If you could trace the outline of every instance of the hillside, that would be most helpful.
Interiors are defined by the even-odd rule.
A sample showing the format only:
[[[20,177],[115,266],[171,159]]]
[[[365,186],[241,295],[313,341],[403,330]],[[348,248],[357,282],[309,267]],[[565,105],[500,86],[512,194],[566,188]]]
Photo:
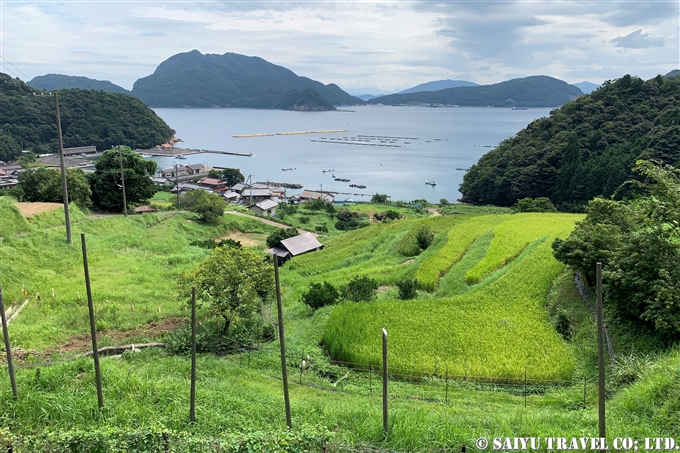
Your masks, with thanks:
[[[308,78],[299,76],[284,67],[272,64],[261,58],[229,53],[223,55],[213,54],[201,54],[197,49],[193,51],[172,56],[160,64],[152,75],[140,79],[135,82],[132,93],[151,107],[227,107],[250,108],[278,108],[284,97],[289,91],[313,88],[332,105],[355,104],[364,104],[362,100],[349,95],[334,84],[326,85]]]
[[[61,74],[45,74],[47,75],[37,76],[26,83],[35,88],[48,91],[60,89],[72,89],[74,88],[86,90],[92,89],[97,90],[102,90],[107,92],[129,94],[129,91],[109,81],[104,81],[81,76],[73,76]]]
[[[279,108],[285,110],[308,111],[321,111],[334,110],[334,106],[330,103],[317,91],[311,88],[308,88],[304,90],[292,90],[285,95],[279,105]]]
[[[597,195],[608,197],[625,181],[632,177],[632,166],[638,158],[653,158],[669,164],[680,165],[680,151],[677,145],[680,139],[680,78],[665,79],[660,76],[646,81],[627,75],[617,80],[605,83],[600,89],[566,104],[546,117],[534,121],[514,137],[504,140],[499,146],[482,157],[465,175],[460,189],[464,202],[510,206],[523,197],[548,197],[565,210],[574,205],[581,205]]]
[[[174,135],[174,131],[159,117],[139,100],[129,95],[92,90],[66,89],[59,91],[59,101],[63,142],[64,147],[95,145],[99,151],[121,144],[148,148],[164,143]],[[47,96],[35,96],[36,90],[18,79],[14,79],[5,74],[0,74],[0,106],[3,127],[0,136],[0,160],[9,161],[19,156],[21,151],[20,141],[25,149],[43,147],[44,152],[57,150],[57,131],[53,97]]]
[[[456,80],[446,79],[442,80],[432,81],[420,84],[408,89],[399,92],[398,94],[405,94],[418,92],[425,91],[436,91],[444,89],[460,87],[465,86],[480,86],[473,82],[466,81],[462,80]]]
[[[484,106],[507,107],[521,106],[526,107],[555,107],[574,99],[583,94],[579,89],[560,80],[546,76],[532,76],[501,82],[496,84],[468,87],[450,88],[432,92],[422,92],[406,94],[395,94],[369,100],[369,104],[380,103],[384,105],[415,104],[419,103],[470,106]]]

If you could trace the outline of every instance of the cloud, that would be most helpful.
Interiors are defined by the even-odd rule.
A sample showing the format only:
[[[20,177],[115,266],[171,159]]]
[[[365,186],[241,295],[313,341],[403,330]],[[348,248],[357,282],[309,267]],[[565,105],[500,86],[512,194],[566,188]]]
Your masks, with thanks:
[[[620,47],[636,49],[654,47],[664,47],[664,38],[650,38],[648,34],[643,34],[641,28],[625,36],[620,36],[610,41],[617,47]]]

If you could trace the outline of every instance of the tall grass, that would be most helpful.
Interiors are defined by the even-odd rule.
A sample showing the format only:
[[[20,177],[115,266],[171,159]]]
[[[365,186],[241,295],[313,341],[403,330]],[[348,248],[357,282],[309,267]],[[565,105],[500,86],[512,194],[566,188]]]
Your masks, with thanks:
[[[2,196],[0,199],[0,237],[6,238],[6,237],[23,232],[29,231],[31,227],[21,213],[13,198],[6,196]]]

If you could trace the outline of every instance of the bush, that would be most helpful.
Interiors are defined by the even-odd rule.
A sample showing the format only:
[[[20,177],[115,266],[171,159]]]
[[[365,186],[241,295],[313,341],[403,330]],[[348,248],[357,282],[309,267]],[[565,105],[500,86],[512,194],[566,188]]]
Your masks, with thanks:
[[[566,341],[570,341],[572,336],[571,320],[568,314],[564,311],[559,311],[554,321],[554,325],[556,330]]]
[[[528,198],[519,199],[516,204],[514,208],[516,212],[557,212],[556,208],[549,198],[545,197],[539,197],[534,199],[527,197]]]
[[[441,200],[440,198],[439,204],[441,207],[448,206],[450,204],[448,200],[444,198],[442,198]]]
[[[262,338],[264,342],[270,342],[275,340],[276,338],[276,329],[274,325],[272,324],[265,324],[262,329]]]
[[[381,194],[377,193],[371,197],[371,203],[376,204],[384,204],[387,202],[387,198],[388,198],[386,194]]]
[[[368,277],[362,277],[354,276],[342,290],[342,295],[344,299],[355,302],[368,301],[373,300],[375,297],[377,289],[379,285],[376,281]]]
[[[271,234],[267,237],[266,242],[268,247],[273,247],[279,242],[285,239],[299,235],[298,229],[290,227],[292,228],[281,229]]]
[[[322,283],[311,283],[307,291],[302,296],[302,302],[309,306],[315,310],[327,305],[332,305],[338,302],[340,298],[340,294],[336,288],[330,283],[325,281]]]
[[[400,215],[397,211],[391,210],[387,210],[385,214],[387,219],[394,220],[398,219],[401,217]]]
[[[355,211],[351,211],[347,209],[339,209],[335,215],[338,220],[335,225],[335,228],[339,230],[351,230],[367,226],[370,222],[365,221],[359,213]]]
[[[428,248],[431,244],[434,238],[434,234],[430,228],[426,225],[422,225],[416,232],[416,241],[420,249],[424,250]]]
[[[324,224],[319,224],[315,226],[315,231],[321,233],[328,233],[328,227]]]
[[[299,219],[300,223],[305,224],[309,223],[310,219],[310,217],[306,216],[300,216]]]
[[[417,297],[417,293],[418,283],[416,279],[411,280],[406,278],[405,280],[401,280],[396,283],[397,287],[398,287],[399,297],[400,300],[408,300],[413,299]]]
[[[320,197],[315,199],[308,201],[304,204],[305,208],[311,210],[326,210],[328,205],[328,203],[322,198]]]

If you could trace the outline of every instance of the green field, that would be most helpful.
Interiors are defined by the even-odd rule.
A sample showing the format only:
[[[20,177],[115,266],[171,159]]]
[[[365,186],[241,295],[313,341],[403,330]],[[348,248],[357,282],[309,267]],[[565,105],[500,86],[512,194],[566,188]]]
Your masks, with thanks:
[[[310,440],[330,436],[334,445],[403,451],[471,446],[479,436],[584,436],[598,433],[593,378],[594,331],[591,313],[581,302],[568,273],[551,257],[551,238],[566,235],[579,216],[543,214],[499,215],[467,208],[462,214],[378,223],[359,230],[323,238],[326,249],[294,258],[281,268],[294,434]],[[222,357],[202,353],[198,360],[197,424],[188,424],[189,358],[156,348],[102,359],[105,409],[97,411],[92,359],[58,362],[79,351],[65,347],[77,339],[86,351],[88,327],[79,233],[86,233],[100,345],[143,342],[153,335],[143,329],[168,319],[187,318],[186,304],[177,298],[176,276],[196,265],[209,251],[190,244],[196,241],[236,234],[251,238],[274,230],[254,219],[226,215],[215,225],[197,221],[194,214],[172,212],[137,216],[87,216],[74,210],[74,246],[66,246],[58,210],[25,220],[0,196],[0,280],[7,305],[30,301],[9,327],[13,348],[22,348],[17,362],[41,367],[17,369],[19,400],[13,401],[9,385],[0,386],[0,441],[12,435],[73,439],[74,430],[108,438],[168,430],[197,442],[228,435],[252,440],[253,452],[280,436],[285,424],[277,342],[263,345],[263,349]],[[608,406],[609,436],[667,436],[677,432],[678,354],[669,352],[636,383],[613,394]],[[346,303],[313,311],[299,300],[310,283],[328,281],[340,287],[356,275],[374,277],[381,287],[376,301],[360,304]],[[381,327],[389,329],[391,370],[390,434],[383,436],[378,375],[331,364],[331,358],[379,365]],[[431,275],[430,291],[419,290],[415,301],[397,301],[396,281]],[[425,224],[435,234],[430,248],[416,255],[402,253],[413,248],[414,232]],[[572,339],[567,343],[552,328],[555,315],[565,310],[574,321]],[[524,377],[525,369],[531,384],[525,409],[522,384],[509,385],[513,378]],[[143,445],[127,451],[164,451],[159,436]],[[575,385],[551,386],[536,381],[574,378]],[[303,356],[312,365],[303,375],[298,366]],[[180,447],[175,451],[215,451],[208,448]],[[121,441],[106,452],[124,450]],[[480,283],[470,284],[473,270]]]

